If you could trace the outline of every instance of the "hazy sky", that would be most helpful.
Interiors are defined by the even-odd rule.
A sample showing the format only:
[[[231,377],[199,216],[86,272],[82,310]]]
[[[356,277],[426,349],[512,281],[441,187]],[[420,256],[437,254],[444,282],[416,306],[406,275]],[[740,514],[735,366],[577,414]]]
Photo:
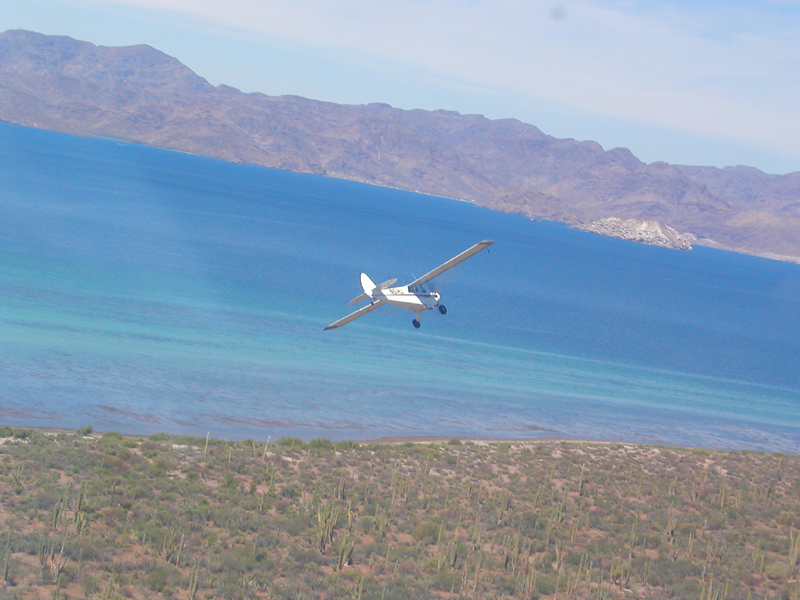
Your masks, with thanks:
[[[606,148],[627,146],[642,160],[721,166],[745,163],[775,174],[800,170],[800,0],[747,1],[451,0],[106,0],[0,0],[0,30],[23,28],[50,34],[61,34],[103,45],[148,44],[176,57],[210,82],[273,95],[294,94],[322,100],[353,104],[385,102],[401,108],[446,109],[498,118],[513,117],[533,124],[552,136],[596,140]]]

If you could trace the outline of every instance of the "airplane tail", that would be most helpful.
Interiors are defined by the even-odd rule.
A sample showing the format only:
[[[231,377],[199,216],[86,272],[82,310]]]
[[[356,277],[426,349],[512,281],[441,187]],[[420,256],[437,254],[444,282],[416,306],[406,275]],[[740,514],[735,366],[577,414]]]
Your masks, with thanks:
[[[377,286],[375,284],[365,273],[361,273],[361,277],[360,280],[363,292],[369,297],[371,297],[373,292]]]
[[[364,293],[355,298],[348,303],[351,305],[368,299],[373,300],[376,292],[381,292],[397,281],[396,278],[386,281],[376,286],[374,283],[366,274],[362,273],[361,276],[361,285]]]
[[[351,300],[348,304],[352,305],[365,300],[372,300],[372,295],[376,287],[373,281],[363,272],[361,275],[361,285],[364,293]]]

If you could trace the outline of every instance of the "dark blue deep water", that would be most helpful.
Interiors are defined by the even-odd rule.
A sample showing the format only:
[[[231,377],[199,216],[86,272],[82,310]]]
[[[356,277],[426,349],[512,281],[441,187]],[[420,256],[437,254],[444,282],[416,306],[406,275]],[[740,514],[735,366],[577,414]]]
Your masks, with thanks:
[[[225,162],[113,141],[82,138],[2,124],[0,128],[0,421],[11,424],[76,428],[85,424],[132,433],[166,431],[263,440],[281,435],[367,439],[390,435],[513,437],[571,437],[800,452],[800,266],[701,248],[689,253],[644,246],[487,210],[466,203],[318,177]],[[426,313],[419,332],[411,327],[412,313],[384,308],[338,330],[323,332],[323,327],[354,309],[345,304],[361,292],[358,279],[362,269],[378,282],[394,277],[406,282],[486,237],[496,244],[463,264],[441,290],[448,315]]]

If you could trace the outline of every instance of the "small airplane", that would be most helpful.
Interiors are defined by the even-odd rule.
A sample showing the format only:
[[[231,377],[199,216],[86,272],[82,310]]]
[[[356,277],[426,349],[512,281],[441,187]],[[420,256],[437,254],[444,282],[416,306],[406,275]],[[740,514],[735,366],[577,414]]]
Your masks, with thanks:
[[[363,293],[347,304],[352,305],[365,300],[369,300],[370,304],[336,321],[325,328],[326,331],[340,327],[384,305],[393,305],[413,311],[416,315],[412,322],[414,328],[419,328],[421,315],[424,311],[436,309],[443,315],[447,313],[446,307],[440,303],[441,297],[437,290],[444,282],[440,283],[433,291],[426,290],[423,286],[432,279],[458,265],[464,261],[492,244],[493,240],[485,240],[478,243],[405,286],[391,287],[398,279],[394,278],[377,285],[363,272],[360,277]]]

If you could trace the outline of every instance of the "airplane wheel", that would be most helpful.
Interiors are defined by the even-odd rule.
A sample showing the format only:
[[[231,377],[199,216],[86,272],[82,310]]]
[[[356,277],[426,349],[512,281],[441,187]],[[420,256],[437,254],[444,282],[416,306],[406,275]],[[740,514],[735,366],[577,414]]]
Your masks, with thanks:
[[[443,315],[447,314],[447,310],[445,306],[443,305],[439,305],[438,309],[441,314]]]
[[[419,329],[421,324],[420,325],[420,321],[418,319],[414,319],[413,321],[412,319],[412,323],[415,328]]]

